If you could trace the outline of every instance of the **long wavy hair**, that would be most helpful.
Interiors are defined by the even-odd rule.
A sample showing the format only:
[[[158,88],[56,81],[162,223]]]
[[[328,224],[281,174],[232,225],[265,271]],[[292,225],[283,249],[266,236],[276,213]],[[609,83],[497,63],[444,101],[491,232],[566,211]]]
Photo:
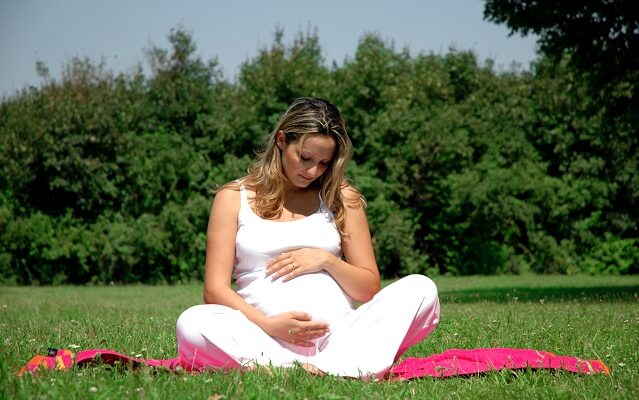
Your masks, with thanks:
[[[334,222],[343,237],[349,236],[345,231],[345,200],[341,190],[349,185],[344,175],[347,164],[352,154],[352,144],[346,130],[343,116],[337,107],[328,101],[320,98],[299,98],[290,105],[266,140],[261,151],[257,153],[257,159],[244,178],[239,181],[227,183],[223,188],[228,187],[237,189],[241,183],[255,192],[254,212],[261,217],[267,219],[277,218],[282,215],[284,198],[284,181],[285,177],[282,166],[281,149],[276,145],[278,131],[284,131],[286,144],[299,142],[302,144],[310,136],[325,136],[333,138],[336,144],[334,155],[326,170],[312,185],[318,188],[325,205],[330,208],[334,215]],[[346,201],[349,207],[356,208],[365,203],[361,194],[353,189],[357,196],[350,196]]]

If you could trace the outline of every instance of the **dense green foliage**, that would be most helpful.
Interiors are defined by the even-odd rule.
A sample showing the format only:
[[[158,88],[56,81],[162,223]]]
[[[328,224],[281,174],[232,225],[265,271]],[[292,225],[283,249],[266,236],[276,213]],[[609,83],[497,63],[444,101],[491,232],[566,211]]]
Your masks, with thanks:
[[[566,132],[560,149],[536,138],[535,143],[542,145],[546,152],[553,151],[558,154],[556,168],[578,175],[585,172],[611,184],[605,196],[615,207],[604,216],[612,230],[625,232],[629,229],[636,238],[639,215],[639,176],[636,172],[639,168],[639,10],[633,0],[589,0],[577,2],[559,2],[547,0],[486,0],[485,17],[493,22],[504,23],[514,32],[527,34],[532,32],[538,34],[540,49],[547,56],[546,65],[568,70],[570,75],[563,79],[564,105],[578,108],[582,122],[577,122],[579,129],[572,129],[567,123],[573,118],[562,121],[556,118],[548,122],[560,124],[561,132]],[[569,101],[577,98],[585,99],[579,102]]]
[[[453,50],[444,55],[411,55],[372,35],[362,38],[354,56],[339,66],[326,67],[316,35],[300,34],[288,45],[278,31],[272,45],[244,64],[235,82],[224,79],[215,61],[204,62],[196,53],[190,34],[178,29],[169,35],[171,49],[152,48],[147,55],[151,71],[149,77],[141,70],[116,76],[90,60],[72,60],[59,80],[51,78],[42,64],[37,66],[45,81],[41,87],[25,89],[0,103],[0,281],[24,284],[103,282],[183,282],[202,277],[211,187],[241,176],[250,164],[252,154],[292,100],[303,95],[329,98],[343,110],[356,151],[348,175],[366,196],[372,234],[382,275],[390,277],[414,272],[464,274],[521,273],[529,271],[549,273],[637,273],[639,254],[637,152],[636,111],[610,119],[610,105],[591,95],[588,81],[564,58],[558,63],[542,56],[530,71],[496,72],[490,62],[480,64],[472,52]]]
[[[486,0],[485,17],[491,21],[498,23],[505,23],[512,31],[524,34],[533,33],[539,35],[539,42],[542,52],[559,60],[566,52],[571,54],[573,64],[580,69],[587,72],[598,85],[612,85],[623,83],[636,87],[637,67],[639,63],[639,10],[633,0],[584,0],[577,2],[559,2],[551,0]]]

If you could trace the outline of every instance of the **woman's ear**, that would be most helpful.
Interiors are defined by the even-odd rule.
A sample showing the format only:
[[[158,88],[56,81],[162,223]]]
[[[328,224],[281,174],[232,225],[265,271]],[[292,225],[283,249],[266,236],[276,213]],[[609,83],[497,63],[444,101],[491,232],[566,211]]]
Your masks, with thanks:
[[[276,134],[276,143],[280,150],[284,150],[285,144],[286,144],[285,137],[285,133],[283,130],[279,130]]]

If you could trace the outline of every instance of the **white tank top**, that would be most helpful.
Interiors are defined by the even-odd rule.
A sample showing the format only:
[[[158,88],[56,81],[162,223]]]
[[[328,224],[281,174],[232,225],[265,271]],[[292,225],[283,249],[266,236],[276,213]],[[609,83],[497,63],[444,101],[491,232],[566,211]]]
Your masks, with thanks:
[[[319,320],[331,323],[354,309],[351,300],[332,277],[325,271],[302,275],[284,283],[281,278],[274,281],[265,274],[267,262],[285,252],[305,247],[323,249],[341,258],[341,238],[333,220],[333,212],[324,205],[320,196],[320,207],[313,215],[297,220],[282,222],[263,219],[254,213],[249,204],[246,189],[242,186],[240,190],[241,201],[238,217],[238,229],[236,237],[236,259],[234,271],[238,294],[249,303],[266,315],[270,316],[289,311],[303,311],[309,313],[313,320]]]

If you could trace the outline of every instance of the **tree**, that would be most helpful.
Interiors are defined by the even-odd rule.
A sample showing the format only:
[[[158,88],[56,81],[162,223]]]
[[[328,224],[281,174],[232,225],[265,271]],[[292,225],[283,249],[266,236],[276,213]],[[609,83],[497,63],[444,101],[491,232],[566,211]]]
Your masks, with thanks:
[[[611,202],[602,219],[604,229],[614,231],[623,237],[637,237],[639,233],[639,178],[635,172],[639,167],[639,54],[639,10],[633,0],[589,0],[578,2],[566,2],[546,0],[487,0],[484,12],[485,18],[496,23],[505,23],[511,30],[525,35],[531,33],[538,34],[540,50],[551,64],[550,68],[543,59],[537,65],[537,77],[566,74],[564,63],[568,66],[576,87],[584,85],[584,94],[579,96],[569,95],[573,99],[584,98],[586,103],[578,119],[593,121],[586,127],[593,132],[578,144],[568,148],[570,158],[577,159],[583,157],[603,160],[596,179],[611,182]]]
[[[504,23],[511,29],[511,33],[517,32],[526,35],[532,32],[539,35],[540,50],[544,53],[559,59],[567,52],[571,54],[574,65],[580,69],[592,71],[594,78],[601,83],[620,81],[635,76],[639,65],[639,10],[636,6],[636,2],[631,0],[590,0],[575,2],[544,0],[487,0],[484,12],[485,18],[496,23]]]

